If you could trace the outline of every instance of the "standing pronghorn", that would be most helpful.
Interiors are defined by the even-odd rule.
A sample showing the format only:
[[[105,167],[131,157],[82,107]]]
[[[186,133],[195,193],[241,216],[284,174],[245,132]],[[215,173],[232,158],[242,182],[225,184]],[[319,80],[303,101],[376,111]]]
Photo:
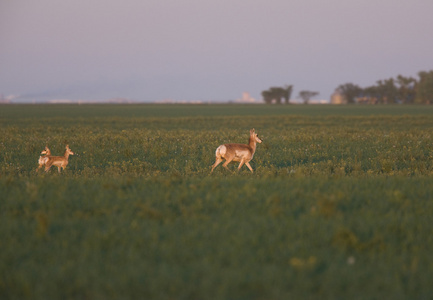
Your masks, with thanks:
[[[40,156],[38,161],[39,167],[35,170],[38,171],[46,164],[48,160],[51,155],[50,149],[46,146],[44,150],[42,150],[41,155],[45,155],[44,156]]]
[[[66,146],[66,150],[64,156],[50,156],[48,159],[48,160],[45,165],[45,172],[48,172],[52,165],[57,166],[59,174],[62,167],[63,171],[64,170],[68,164],[68,161],[69,155],[74,155],[74,154],[71,150],[67,144]]]
[[[252,173],[253,170],[249,163],[252,159],[254,155],[256,148],[256,142],[261,143],[262,141],[257,135],[254,128],[250,130],[249,144],[237,144],[233,143],[220,145],[216,150],[215,154],[216,156],[216,160],[212,167],[211,174],[215,168],[219,164],[225,159],[226,161],[222,166],[229,170],[227,166],[231,161],[239,161],[240,163],[238,167],[239,171],[244,163]]]

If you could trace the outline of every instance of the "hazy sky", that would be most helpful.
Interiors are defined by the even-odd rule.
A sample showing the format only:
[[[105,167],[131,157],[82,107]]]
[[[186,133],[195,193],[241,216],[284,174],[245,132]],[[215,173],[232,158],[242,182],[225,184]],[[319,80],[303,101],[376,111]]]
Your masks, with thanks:
[[[270,86],[294,85],[293,99],[302,90],[319,91],[318,99],[328,99],[338,85],[351,82],[363,87],[375,84],[377,80],[403,75],[416,77],[419,71],[433,70],[433,0],[425,0],[182,0],[0,0],[0,95],[19,95],[18,101],[57,99],[82,99],[97,100],[121,97],[142,101],[153,101],[166,99],[183,100],[230,100],[240,98],[242,92],[247,91],[255,98],[261,98],[260,92]]]

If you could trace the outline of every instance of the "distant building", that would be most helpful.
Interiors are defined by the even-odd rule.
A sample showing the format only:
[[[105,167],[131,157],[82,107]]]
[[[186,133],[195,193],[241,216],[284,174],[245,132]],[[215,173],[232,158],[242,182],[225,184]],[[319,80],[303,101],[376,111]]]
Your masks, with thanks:
[[[309,101],[309,104],[329,104],[329,100],[325,99],[319,99],[315,100],[313,99]]]
[[[252,98],[248,92],[243,92],[242,94],[242,98],[236,100],[236,102],[241,103],[256,103],[256,99]]]
[[[11,102],[12,101],[8,98],[5,98],[3,94],[0,94],[0,104],[10,104]]]
[[[360,104],[378,104],[378,99],[375,97],[369,97],[365,96],[363,97],[359,97],[355,98],[355,103]]]
[[[343,104],[347,104],[347,100],[345,98],[340,92],[336,91],[331,95],[330,103],[333,104],[339,105]]]

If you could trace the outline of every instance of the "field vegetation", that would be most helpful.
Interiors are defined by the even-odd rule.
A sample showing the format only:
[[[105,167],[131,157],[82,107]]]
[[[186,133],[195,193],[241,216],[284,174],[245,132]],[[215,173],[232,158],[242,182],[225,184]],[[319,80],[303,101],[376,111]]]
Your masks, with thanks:
[[[121,105],[6,105],[0,111],[0,299],[429,299],[433,298],[433,261],[430,256],[433,251],[433,106],[363,106]],[[259,144],[251,164],[255,172],[251,174],[246,167],[236,173],[237,162],[230,165],[232,174],[220,166],[210,175],[216,147],[223,143],[247,143],[250,128],[255,128],[263,143]],[[74,153],[65,172],[58,174],[56,167],[48,173],[36,172],[39,154],[47,144],[53,155],[62,155],[67,143]]]

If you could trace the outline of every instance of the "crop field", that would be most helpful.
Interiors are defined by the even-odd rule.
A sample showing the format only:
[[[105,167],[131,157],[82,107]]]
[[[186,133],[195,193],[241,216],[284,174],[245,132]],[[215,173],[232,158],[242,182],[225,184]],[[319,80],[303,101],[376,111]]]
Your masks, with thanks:
[[[433,299],[433,106],[345,106],[183,105],[1,105],[0,110],[0,299]],[[264,143],[259,144],[251,164],[254,174],[244,167],[236,173],[237,163],[229,164],[231,172],[219,166],[210,174],[217,146],[224,143],[247,143],[250,128],[254,128]],[[53,155],[63,155],[67,143],[74,152],[64,173],[59,174],[54,166],[48,173],[37,171],[39,154],[47,144]]]

